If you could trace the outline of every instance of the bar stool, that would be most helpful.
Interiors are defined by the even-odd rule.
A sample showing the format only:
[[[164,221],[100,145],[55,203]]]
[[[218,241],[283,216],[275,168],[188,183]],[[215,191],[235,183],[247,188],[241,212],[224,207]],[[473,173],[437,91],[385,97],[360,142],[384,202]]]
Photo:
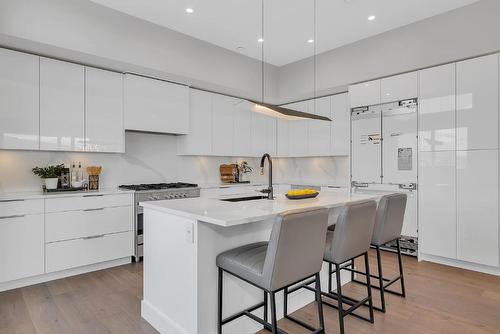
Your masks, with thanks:
[[[368,252],[373,231],[377,204],[372,200],[364,200],[346,204],[340,212],[334,228],[331,225],[327,232],[327,236],[326,245],[324,253],[324,261],[328,263],[328,292],[321,292],[322,295],[338,301],[338,306],[323,300],[324,304],[338,309],[339,315],[340,333],[345,334],[344,321],[344,316],[351,315],[372,323],[374,319],[372,304],[372,298],[370,281],[367,285],[367,297],[359,301],[349,297],[342,295],[340,272],[348,267],[353,259],[363,256],[365,261],[366,274],[370,275],[368,259]],[[366,303],[368,303],[370,310],[369,319],[353,312]],[[301,288],[313,290],[309,285],[314,281],[308,281],[302,285],[285,291],[285,300],[289,294]],[[336,273],[336,293],[332,288],[332,274]],[[342,309],[344,303],[350,306],[347,310]]]
[[[400,240],[407,200],[407,194],[394,194],[384,195],[380,200],[378,205],[373,235],[371,244],[376,250],[377,257],[378,275],[368,275],[370,277],[378,280],[378,286],[374,285],[372,287],[380,291],[381,307],[374,307],[375,309],[384,313],[386,313],[385,292],[397,295],[406,298],[402,258],[399,239]],[[382,268],[380,247],[385,244],[394,241],[397,243],[397,248],[399,271],[399,276],[389,279],[383,277]],[[386,288],[400,280],[401,288],[401,292],[397,292]],[[366,285],[366,282],[361,281],[354,279],[354,272],[366,276],[367,274],[358,271],[351,268],[352,278],[354,282]]]
[[[298,211],[292,211],[279,215],[275,220],[269,242],[261,242],[247,245],[230,250],[218,255],[216,261],[218,268],[218,334],[222,334],[222,326],[227,323],[243,316],[247,316],[253,320],[258,322],[274,334],[285,332],[277,328],[276,303],[276,293],[299,282],[313,277],[316,284],[316,298],[320,328],[315,328],[301,321],[295,321],[300,325],[310,330],[314,333],[324,333],[324,319],[320,293],[321,289],[319,273],[321,269],[328,221],[328,210],[320,208]],[[264,301],[224,319],[222,318],[223,276],[224,271],[264,291]],[[264,320],[258,317],[250,312],[264,306]],[[268,306],[267,293],[270,297],[271,311],[271,324],[267,320]]]

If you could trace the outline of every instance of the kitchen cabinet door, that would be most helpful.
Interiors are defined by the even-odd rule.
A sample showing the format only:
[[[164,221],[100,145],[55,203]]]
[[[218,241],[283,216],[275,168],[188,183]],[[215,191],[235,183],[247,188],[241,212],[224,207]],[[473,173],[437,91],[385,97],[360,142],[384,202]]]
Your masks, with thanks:
[[[85,150],[92,152],[110,152],[125,153],[125,143],[124,138],[125,134],[123,118],[123,74],[87,67],[85,70],[86,76],[86,87],[85,138],[86,136]]]
[[[349,155],[350,149],[350,114],[348,106],[348,93],[340,94],[331,96],[331,117],[332,121],[330,125],[331,129],[331,155],[336,156]]]
[[[309,145],[309,141],[308,120],[293,120],[289,122],[289,149],[290,157],[304,157],[308,156]],[[294,110],[305,112],[309,112],[309,101],[304,101],[302,102],[294,103],[287,106],[287,108]]]
[[[318,120],[308,120],[308,125],[309,141],[308,156],[329,156],[331,149],[330,145],[331,141],[331,122]],[[331,116],[331,101],[330,97],[324,97],[309,101],[309,112],[318,115],[330,118]]]
[[[456,111],[455,102],[456,96],[455,92],[456,78],[455,74],[456,64],[450,64],[419,71],[419,147],[420,151],[434,151],[455,150],[455,117]]]
[[[282,119],[277,119],[277,155],[279,157],[289,157],[290,155],[290,148],[289,127],[290,121]]]
[[[444,257],[452,259],[456,259],[457,255],[456,251],[457,243],[456,238],[457,234],[456,199],[456,184],[455,151],[440,151],[438,152],[420,152],[419,157],[419,227],[418,231],[420,252],[426,254]]]
[[[268,149],[267,142],[268,138],[267,133],[267,119],[269,118],[264,115],[254,112],[252,115],[251,127],[252,131],[252,156],[257,157],[261,157],[265,153],[267,153],[267,147]]]
[[[2,217],[0,213],[0,260],[2,264],[0,267],[0,282],[5,282],[28,277],[39,275],[44,273],[44,214],[32,214],[13,216],[6,216]]]
[[[251,110],[253,103],[239,99],[234,99],[234,125],[233,156],[248,157],[253,155],[254,142],[253,139],[253,113]]]
[[[184,155],[210,155],[212,151],[212,93],[194,89],[190,89],[190,114],[189,119],[190,125],[189,130],[189,134],[180,136],[177,137],[179,154]]]
[[[22,149],[35,150],[39,149],[39,57],[9,50],[4,49],[0,49],[0,149]]]
[[[79,151],[85,150],[84,121],[84,96],[85,82],[84,67],[80,65],[44,58],[40,58],[40,150]]]
[[[124,106],[125,114],[125,129],[130,130],[153,132],[172,134],[187,134],[189,131],[189,87],[182,85],[135,75],[128,74],[125,75],[124,96],[125,102]]]
[[[493,55],[472,59],[457,63],[457,108],[456,123],[457,150],[490,149],[498,149],[498,136],[499,88],[498,83],[499,79],[498,60],[498,55]]]
[[[418,94],[418,72],[413,72],[409,73],[403,74],[381,79],[381,102],[385,103],[404,100],[406,99],[417,98]]]
[[[267,134],[266,151],[268,153],[272,156],[275,156],[277,153],[277,119],[272,117],[266,117]]]
[[[212,102],[213,107],[212,114],[212,155],[221,156],[231,156],[233,153],[234,144],[234,115],[235,99],[224,95],[214,94]]]
[[[498,266],[499,247],[498,218],[498,150],[476,150],[474,151],[457,151],[457,258],[464,261],[492,266]]]
[[[381,103],[381,84],[380,80],[372,81],[349,86],[350,108],[365,106],[376,105]]]

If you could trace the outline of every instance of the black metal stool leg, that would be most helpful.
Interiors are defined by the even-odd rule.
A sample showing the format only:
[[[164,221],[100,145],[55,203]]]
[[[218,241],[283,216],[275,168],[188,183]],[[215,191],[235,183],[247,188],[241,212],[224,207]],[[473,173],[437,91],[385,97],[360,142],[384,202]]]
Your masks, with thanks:
[[[381,306],[381,310],[384,314],[386,312],[385,297],[385,292],[383,276],[382,269],[380,246],[376,246],[377,261],[378,271],[378,276],[380,291]],[[371,276],[367,276],[367,281],[369,281]]]
[[[222,334],[222,311],[223,293],[222,288],[223,290],[223,271],[220,267],[218,270],[218,311],[217,328],[217,332],[218,334]]]
[[[401,240],[397,239],[398,261],[399,265],[400,280],[402,295],[402,297],[406,297],[405,289],[404,274],[403,269],[402,256],[400,246],[400,241]]]
[[[324,321],[323,306],[321,294],[321,290],[320,275],[318,272],[315,277],[316,281],[316,293],[315,291],[317,305],[320,328],[323,331],[319,331],[318,334],[323,333],[324,333],[325,327]]]
[[[331,293],[332,293],[332,271],[333,267],[331,263],[328,263],[328,292]]]
[[[283,305],[283,317],[286,317],[288,314],[288,288],[285,288],[283,291],[284,300]]]
[[[270,292],[271,313],[271,320],[272,330],[272,334],[278,334],[277,319],[276,311],[276,307],[275,292]]]
[[[354,258],[351,262],[351,267],[354,271],[355,268],[355,262]],[[352,272],[351,270],[351,281],[354,281],[355,278],[354,275],[355,274],[353,270]]]
[[[267,293],[268,292],[264,291],[264,302],[263,315],[264,321],[268,322],[268,300]]]
[[[343,334],[345,333],[344,326],[344,318],[343,305],[342,296],[341,285],[340,270],[340,266],[339,264],[335,264],[336,274],[337,291],[338,301],[339,321],[340,329],[340,333]]]
[[[370,275],[369,262],[368,253],[365,253],[364,256],[365,264],[365,268],[367,279],[367,286],[369,309],[370,319],[371,323],[374,323],[374,319],[373,302],[371,284]]]

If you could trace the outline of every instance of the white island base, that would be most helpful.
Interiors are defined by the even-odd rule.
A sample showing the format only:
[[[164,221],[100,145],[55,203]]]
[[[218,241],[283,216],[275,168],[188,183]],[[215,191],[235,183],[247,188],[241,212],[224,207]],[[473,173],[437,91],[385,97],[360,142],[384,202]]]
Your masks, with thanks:
[[[174,334],[208,334],[217,333],[217,276],[216,256],[222,252],[236,247],[255,242],[269,240],[274,216],[279,212],[297,207],[290,207],[284,198],[270,203],[261,202],[258,209],[252,208],[252,203],[241,204],[220,202],[214,199],[186,199],[184,200],[160,201],[153,204],[144,203],[144,294],[142,304],[142,317],[161,333]],[[227,274],[224,278],[223,309],[223,316],[226,317],[258,303],[263,299],[263,291]],[[321,194],[320,198],[296,205],[302,207],[320,206],[333,207],[364,197],[351,195],[331,195]],[[236,334],[255,333],[263,327],[245,316],[223,326],[223,332]],[[288,308],[290,313],[308,304],[314,300],[313,292],[302,289],[289,296]],[[280,293],[277,298],[277,317],[282,317],[283,298]],[[323,291],[327,290],[327,270],[325,265],[321,274]],[[243,222],[239,217],[249,208],[254,215],[247,221]],[[350,274],[346,271],[341,280],[345,283],[350,279]],[[222,209],[224,213],[218,216],[208,214]],[[209,222],[204,222],[201,216],[204,211]],[[262,309],[254,311],[257,316],[262,316]],[[262,214],[262,220],[258,218],[257,210]],[[212,210],[215,204],[217,210]],[[263,210],[267,205],[269,210]]]

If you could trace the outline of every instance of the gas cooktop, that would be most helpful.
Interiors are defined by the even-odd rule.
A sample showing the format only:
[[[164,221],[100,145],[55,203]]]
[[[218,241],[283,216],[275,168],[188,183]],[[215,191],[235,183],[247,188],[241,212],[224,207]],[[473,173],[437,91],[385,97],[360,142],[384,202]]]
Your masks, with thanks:
[[[148,184],[126,185],[122,185],[118,187],[122,189],[140,191],[158,190],[169,189],[192,188],[197,188],[198,186],[197,184],[185,183],[181,182],[177,182],[175,183],[162,183]]]

